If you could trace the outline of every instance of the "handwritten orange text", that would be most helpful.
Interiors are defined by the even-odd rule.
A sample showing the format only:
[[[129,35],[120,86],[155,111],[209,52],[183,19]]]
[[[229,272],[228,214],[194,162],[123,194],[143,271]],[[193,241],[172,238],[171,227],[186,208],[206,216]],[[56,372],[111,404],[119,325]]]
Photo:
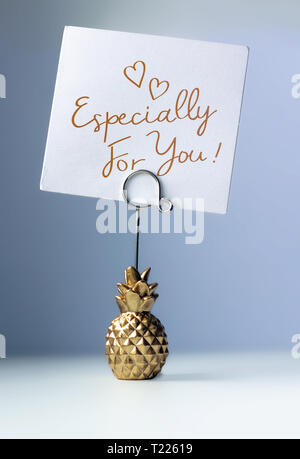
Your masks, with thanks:
[[[91,124],[95,133],[99,132],[103,133],[103,140],[106,144],[111,126],[118,124],[124,126],[129,125],[136,126],[144,124],[163,123],[172,123],[178,120],[188,119],[192,121],[200,121],[197,127],[197,135],[201,136],[205,133],[209,120],[218,110],[211,110],[209,105],[202,109],[198,103],[200,95],[200,88],[195,88],[190,92],[186,89],[182,89],[178,94],[173,108],[168,108],[154,114],[150,112],[150,108],[148,105],[144,112],[136,112],[132,114],[120,113],[122,114],[112,114],[108,112],[89,115],[87,108],[90,98],[87,96],[83,96],[77,99],[75,104],[76,108],[72,116],[72,123],[75,128],[83,128]],[[79,113],[82,119],[86,115],[87,120],[79,122]]]

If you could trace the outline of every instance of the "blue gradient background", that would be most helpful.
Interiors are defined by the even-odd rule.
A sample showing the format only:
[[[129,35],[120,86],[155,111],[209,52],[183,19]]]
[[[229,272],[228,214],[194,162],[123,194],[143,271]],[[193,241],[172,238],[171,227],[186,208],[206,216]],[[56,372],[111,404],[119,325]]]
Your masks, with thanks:
[[[154,310],[166,326],[172,350],[210,350],[291,349],[291,335],[300,331],[299,288],[299,163],[300,101],[291,97],[291,76],[300,72],[300,4],[296,1],[232,1],[167,0],[163,1],[29,0],[0,0],[0,72],[7,77],[7,100],[0,100],[0,142],[1,148],[0,189],[1,215],[0,238],[1,297],[0,314],[0,333],[6,334],[8,355],[50,353],[88,353],[103,352],[104,336],[108,323],[118,313],[114,300],[116,282],[122,280],[124,268],[132,263],[134,244],[133,235],[99,235],[96,231],[96,200],[39,192],[39,183],[63,29],[65,25],[101,28],[249,45],[250,55],[228,214],[224,216],[207,214],[205,220],[205,239],[202,245],[184,245],[184,235],[146,235],[142,237],[141,266],[152,265],[152,280],[160,283],[160,298]]]

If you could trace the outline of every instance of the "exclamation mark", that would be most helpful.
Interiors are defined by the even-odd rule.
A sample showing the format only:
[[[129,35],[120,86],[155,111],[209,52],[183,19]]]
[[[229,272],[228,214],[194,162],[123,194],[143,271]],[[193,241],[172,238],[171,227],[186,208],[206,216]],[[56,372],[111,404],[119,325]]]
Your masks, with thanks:
[[[222,143],[223,142],[220,142],[218,148],[218,149],[215,155],[215,160],[214,158],[213,163],[215,163],[221,149]]]

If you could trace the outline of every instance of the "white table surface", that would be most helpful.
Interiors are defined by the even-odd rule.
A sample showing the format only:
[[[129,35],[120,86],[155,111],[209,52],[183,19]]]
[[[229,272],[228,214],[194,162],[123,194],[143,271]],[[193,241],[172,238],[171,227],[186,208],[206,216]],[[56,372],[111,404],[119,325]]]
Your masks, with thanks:
[[[293,360],[289,352],[285,353],[205,354],[174,354],[170,356],[161,375],[150,381],[119,381],[114,378],[104,358],[99,357],[45,358],[29,358],[0,360],[0,438],[153,438],[300,438],[300,360]]]

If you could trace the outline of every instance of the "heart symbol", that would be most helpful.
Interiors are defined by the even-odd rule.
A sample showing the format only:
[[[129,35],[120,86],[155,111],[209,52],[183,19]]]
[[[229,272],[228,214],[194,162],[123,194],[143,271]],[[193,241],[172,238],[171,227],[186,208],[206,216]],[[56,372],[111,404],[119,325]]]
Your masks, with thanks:
[[[153,78],[150,80],[149,87],[150,93],[153,100],[157,99],[160,97],[168,90],[169,86],[169,82],[167,81],[162,81],[160,82],[158,78]]]
[[[141,87],[144,77],[146,68],[144,61],[137,61],[131,66],[127,66],[123,71],[126,78],[135,85],[139,88]]]

